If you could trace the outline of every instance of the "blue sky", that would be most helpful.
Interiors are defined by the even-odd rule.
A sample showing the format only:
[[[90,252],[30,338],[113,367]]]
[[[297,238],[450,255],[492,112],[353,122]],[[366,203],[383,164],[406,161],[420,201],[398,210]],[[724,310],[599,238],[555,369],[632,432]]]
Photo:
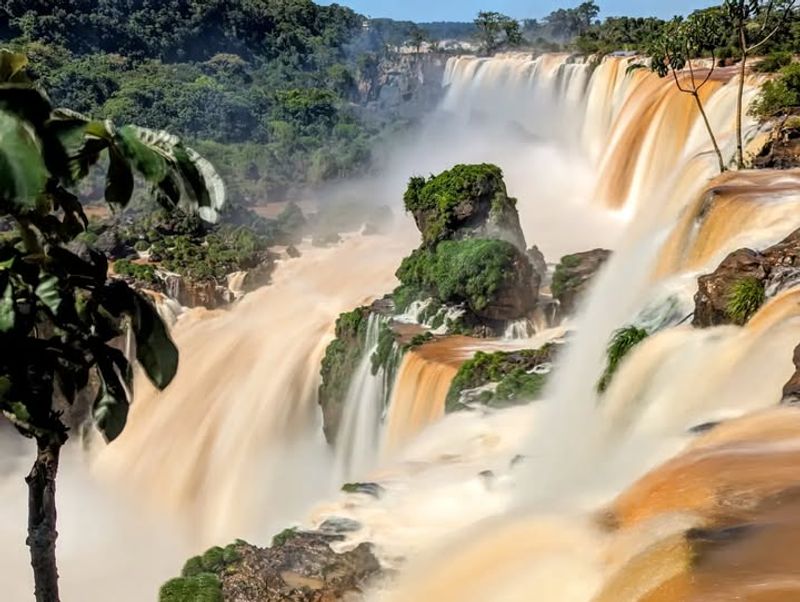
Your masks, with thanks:
[[[540,18],[548,14],[555,8],[576,6],[582,0],[338,0],[338,4],[349,6],[360,13],[372,17],[386,17],[402,20],[411,20],[419,22],[434,21],[471,21],[479,10],[491,10],[500,12],[516,18]],[[685,14],[695,9],[720,3],[710,0],[595,0],[601,8],[603,17],[617,15],[670,17],[676,14]],[[331,4],[332,0],[316,0],[321,4]]]

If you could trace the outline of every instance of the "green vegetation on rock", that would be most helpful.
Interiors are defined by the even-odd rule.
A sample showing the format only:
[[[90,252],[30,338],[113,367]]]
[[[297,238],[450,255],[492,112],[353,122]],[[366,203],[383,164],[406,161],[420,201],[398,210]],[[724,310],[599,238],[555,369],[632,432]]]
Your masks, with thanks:
[[[548,344],[538,349],[509,352],[477,352],[473,358],[462,365],[453,380],[446,398],[446,411],[451,412],[466,409],[459,401],[463,392],[493,384],[498,385],[493,391],[484,391],[477,401],[491,407],[501,407],[521,401],[529,401],[537,398],[546,383],[547,375],[532,373],[536,367],[552,362],[557,347],[553,344]]]
[[[212,573],[201,573],[188,577],[182,577],[173,579],[162,585],[159,594],[159,602],[223,602],[222,584],[218,576]]]
[[[423,247],[414,251],[409,257],[405,258],[397,272],[397,276],[406,290],[421,291],[443,303],[453,304],[466,303],[472,312],[481,313],[498,300],[498,296],[515,287],[521,287],[527,291],[531,287],[522,280],[531,275],[519,269],[521,253],[512,245],[504,241],[484,239],[467,239],[458,241],[443,241],[433,249]]]
[[[501,169],[491,164],[459,165],[428,179],[417,177],[411,178],[404,196],[405,209],[413,215],[423,238],[423,245],[431,247],[443,240],[469,236],[489,238],[504,238],[524,249],[524,242],[516,210],[516,200],[508,196]]]
[[[632,349],[648,337],[649,333],[645,330],[634,326],[629,326],[615,331],[607,348],[607,366],[600,380],[597,385],[597,390],[601,393],[605,392],[610,384],[621,362]]]
[[[757,97],[750,110],[751,114],[761,120],[767,120],[787,114],[793,110],[800,110],[800,63],[792,63],[780,69],[776,78],[767,81],[763,84]]]
[[[126,259],[120,259],[114,263],[113,269],[116,274],[129,277],[140,283],[149,284],[154,284],[158,282],[158,278],[156,275],[155,268],[149,264],[136,263]]]
[[[318,399],[323,411],[325,435],[329,442],[334,441],[341,412],[352,377],[362,356],[366,352],[364,348],[370,307],[360,307],[352,311],[341,314],[336,322],[335,338],[326,349],[321,368],[321,382],[318,394]]]
[[[726,307],[726,313],[729,318],[734,324],[743,325],[754,315],[763,304],[765,300],[765,289],[762,281],[754,277],[745,277],[733,283],[729,291]]]
[[[580,284],[579,280],[581,275],[572,273],[571,270],[579,266],[581,262],[579,255],[575,254],[562,257],[561,261],[557,265],[554,272],[551,285],[551,290],[554,297],[560,297],[567,289]]]
[[[285,529],[273,537],[271,544],[272,547],[279,547],[284,545],[288,541],[297,535],[300,531],[295,527]]]

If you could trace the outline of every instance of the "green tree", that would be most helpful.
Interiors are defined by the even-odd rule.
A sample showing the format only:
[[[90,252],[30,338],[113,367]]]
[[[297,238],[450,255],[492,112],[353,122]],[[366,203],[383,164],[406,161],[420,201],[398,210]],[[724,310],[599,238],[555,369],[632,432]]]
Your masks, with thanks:
[[[481,11],[474,21],[477,32],[478,39],[485,54],[492,54],[505,43],[512,46],[521,44],[523,40],[519,22],[507,16],[497,12],[491,12]]]
[[[125,425],[133,382],[131,364],[113,342],[130,328],[136,343],[136,358],[148,377],[159,389],[167,386],[177,371],[178,351],[153,306],[121,280],[108,280],[106,256],[88,247],[81,251],[64,246],[87,228],[88,221],[75,189],[104,154],[107,158],[105,198],[113,208],[125,208],[133,194],[135,173],[151,184],[157,200],[166,207],[180,206],[198,210],[205,219],[214,220],[224,200],[224,189],[212,166],[172,135],[128,126],[117,129],[110,121],[95,121],[69,110],[52,108],[47,97],[26,78],[26,60],[25,56],[0,49],[0,217],[16,228],[0,241],[0,410],[23,436],[36,440],[36,459],[26,480],[29,491],[28,539],[37,602],[59,602],[56,560],[56,517],[55,488],[60,452],[70,433],[63,414],[93,380],[98,386],[92,409],[92,421],[109,441],[120,435]]]
[[[734,27],[740,54],[740,72],[737,102],[737,164],[740,170],[744,168],[743,117],[743,98],[747,59],[768,42],[796,15],[795,6],[798,0],[724,0],[723,8]]]
[[[719,13],[714,11],[695,12],[687,20],[678,17],[665,24],[660,35],[650,49],[650,68],[662,78],[672,75],[675,84],[680,91],[692,96],[702,117],[718,161],[720,172],[724,172],[726,168],[717,140],[700,97],[700,91],[710,80],[716,67],[715,48],[719,46],[721,33],[725,29],[720,25]],[[711,54],[711,65],[703,76],[691,62],[705,53]],[[686,69],[688,73],[678,73]]]
[[[419,54],[424,43],[427,41],[428,37],[425,31],[417,25],[415,24],[410,27],[409,36],[410,42],[416,53]]]

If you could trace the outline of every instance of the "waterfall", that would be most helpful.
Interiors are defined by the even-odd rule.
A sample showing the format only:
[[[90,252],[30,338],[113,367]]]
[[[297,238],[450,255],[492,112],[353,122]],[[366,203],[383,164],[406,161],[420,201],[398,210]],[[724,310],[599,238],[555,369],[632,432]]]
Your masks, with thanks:
[[[387,373],[383,366],[374,371],[372,357],[378,348],[381,327],[387,323],[387,319],[376,313],[370,313],[364,344],[365,351],[355,371],[345,400],[341,424],[337,435],[335,467],[335,482],[343,483],[365,473],[374,466],[378,445],[378,435],[387,387]]]
[[[333,249],[304,248],[302,261],[281,262],[270,285],[245,297],[228,311],[190,310],[180,319],[173,333],[182,355],[178,376],[166,391],[158,393],[138,378],[135,399],[126,431],[114,444],[100,450],[94,468],[126,490],[134,490],[157,510],[172,512],[180,520],[191,524],[198,546],[249,534],[258,539],[283,526],[309,502],[335,485],[327,475],[331,460],[322,437],[316,397],[322,353],[331,339],[335,316],[394,286],[393,268],[408,250],[406,234],[389,236],[352,237]],[[345,264],[352,270],[346,287],[342,287],[338,267]]]

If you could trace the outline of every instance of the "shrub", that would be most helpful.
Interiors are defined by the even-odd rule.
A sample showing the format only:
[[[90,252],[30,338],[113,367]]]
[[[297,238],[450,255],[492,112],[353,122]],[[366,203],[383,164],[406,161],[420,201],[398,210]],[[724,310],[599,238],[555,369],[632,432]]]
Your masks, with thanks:
[[[603,393],[608,388],[615,373],[625,356],[636,346],[649,336],[646,330],[633,326],[629,326],[624,328],[617,330],[612,337],[607,349],[607,366],[597,386],[598,392]]]
[[[726,307],[726,312],[730,320],[737,325],[744,325],[758,310],[765,301],[765,292],[763,283],[759,279],[752,277],[747,277],[734,282],[729,290]]]
[[[200,573],[190,577],[183,577],[170,580],[161,587],[159,597],[159,602],[223,602],[222,585],[218,576],[212,573]]]
[[[551,361],[555,355],[556,345],[547,344],[540,348],[510,352],[477,352],[473,358],[462,365],[453,380],[446,398],[446,408],[448,412],[464,409],[458,402],[464,390],[474,389],[492,383],[499,383],[494,393],[488,392],[480,401],[492,405],[503,405],[503,402],[534,399],[539,395],[546,381],[546,375],[529,374],[534,368]]]
[[[574,277],[570,271],[580,264],[580,258],[577,254],[564,256],[556,267],[553,276],[551,287],[551,291],[554,297],[558,297],[568,288],[576,284],[570,281]]]
[[[789,52],[773,52],[754,65],[754,71],[762,73],[774,73],[792,63],[792,54]]]
[[[129,277],[139,282],[147,284],[154,284],[158,282],[158,278],[154,267],[149,264],[140,264],[124,259],[120,259],[115,262],[113,267],[115,272],[120,275]]]
[[[793,63],[782,68],[777,78],[766,82],[762,85],[759,95],[749,110],[752,115],[763,121],[785,114],[791,109],[800,106],[800,63]]]
[[[397,275],[403,286],[428,293],[441,302],[452,304],[464,302],[474,311],[481,311],[493,302],[496,294],[516,277],[515,262],[520,254],[513,245],[504,241],[484,239],[470,239],[458,241],[443,241],[433,249],[421,248],[416,250],[402,262]]]
[[[517,368],[507,375],[498,385],[494,395],[494,399],[492,405],[503,405],[503,402],[515,402],[523,400],[532,400],[540,395],[547,381],[547,376],[542,374],[528,374],[523,368]],[[496,401],[502,402],[499,404]]]

